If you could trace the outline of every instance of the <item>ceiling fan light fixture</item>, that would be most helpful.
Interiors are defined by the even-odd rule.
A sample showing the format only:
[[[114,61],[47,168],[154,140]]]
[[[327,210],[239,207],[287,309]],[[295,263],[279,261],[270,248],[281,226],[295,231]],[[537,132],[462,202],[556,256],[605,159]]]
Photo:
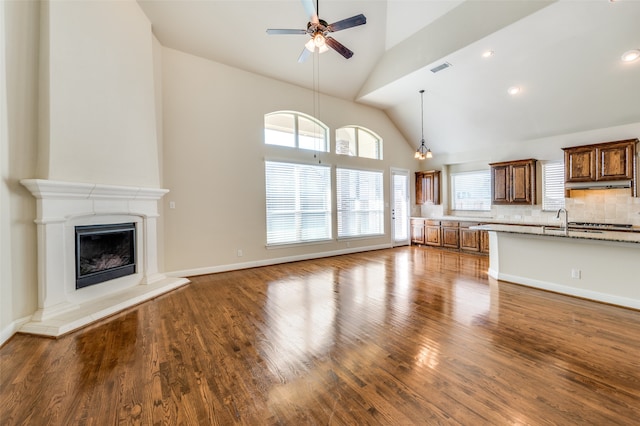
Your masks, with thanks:
[[[321,48],[325,46],[326,45],[326,41],[325,38],[321,33],[317,33],[313,38],[313,42],[316,47]]]
[[[325,20],[319,18],[318,13],[318,0],[314,6],[313,0],[302,0],[302,4],[309,19],[305,29],[267,29],[267,34],[272,35],[279,35],[296,34],[307,35],[312,38],[305,43],[305,48],[298,58],[298,63],[303,62],[310,56],[308,52],[314,53],[317,46],[319,53],[323,53],[331,49],[335,51],[346,59],[350,59],[354,53],[334,38],[326,36],[333,33],[366,24],[366,17],[362,14],[360,14],[328,24]]]
[[[508,94],[514,96],[520,93],[521,92],[521,88],[518,86],[513,86],[508,89]]]
[[[314,39],[312,38],[305,44],[305,48],[311,52],[313,53],[315,50],[315,46]]]
[[[623,54],[621,58],[623,62],[632,62],[640,58],[640,49],[634,49],[628,51]]]

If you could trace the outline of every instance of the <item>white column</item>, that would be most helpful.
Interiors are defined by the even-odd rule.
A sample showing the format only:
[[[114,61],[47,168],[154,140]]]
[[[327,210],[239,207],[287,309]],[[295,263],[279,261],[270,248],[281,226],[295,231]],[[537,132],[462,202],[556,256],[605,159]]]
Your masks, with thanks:
[[[36,221],[37,225],[38,251],[38,310],[32,318],[37,321],[41,321],[64,312],[77,309],[77,305],[68,302],[65,289],[65,267],[66,263],[65,256],[66,245],[65,240],[65,219],[58,219],[45,222]]]

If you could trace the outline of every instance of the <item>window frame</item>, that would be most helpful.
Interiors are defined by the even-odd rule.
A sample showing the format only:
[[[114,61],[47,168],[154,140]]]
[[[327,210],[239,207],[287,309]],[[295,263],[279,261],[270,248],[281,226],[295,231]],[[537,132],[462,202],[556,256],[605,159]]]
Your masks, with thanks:
[[[336,207],[335,207],[337,235],[338,240],[358,238],[366,238],[377,237],[385,235],[385,213],[386,215],[384,192],[384,170],[370,170],[341,166],[336,166],[335,190],[336,198]],[[359,174],[366,173],[376,175],[379,180],[376,184],[379,188],[379,198],[372,200],[377,204],[377,208],[359,209],[345,209],[341,208],[341,204],[348,203],[353,203],[360,205],[366,200],[360,196],[366,193],[361,193],[358,187],[356,196],[347,200],[343,200],[342,181],[340,175],[342,171]],[[371,227],[378,227],[379,231],[362,233],[364,215],[379,215],[379,222]],[[341,223],[345,219],[345,215],[350,216],[355,216],[350,218],[356,222],[357,233],[340,233],[343,229]],[[361,179],[356,182],[348,182],[351,184],[361,185]]]
[[[266,244],[266,248],[306,244],[312,244],[333,241],[333,204],[332,200],[333,196],[332,185],[332,166],[323,164],[314,164],[284,160],[277,160],[265,159],[265,170],[264,174],[265,178],[265,210]],[[303,210],[296,208],[303,204],[303,199],[305,195],[302,191],[304,188],[300,186],[295,186],[295,201],[296,209],[289,211],[288,213],[284,210],[278,211],[270,208],[269,204],[269,164],[275,164],[294,167],[298,171],[294,171],[294,179],[299,181],[300,175],[300,170],[305,168],[318,170],[322,169],[326,176],[324,176],[323,187],[318,193],[323,193],[325,208],[322,212],[324,218],[326,235],[319,238],[305,238],[301,237],[309,228],[300,227],[299,225],[304,223],[305,216],[317,215],[320,212],[311,209],[307,210]],[[294,221],[296,238],[286,240],[282,239],[270,238],[270,218],[279,215],[294,214],[296,217]],[[291,179],[290,175],[287,179]]]
[[[542,192],[542,201],[541,210],[549,212],[552,211],[556,211],[561,208],[565,208],[564,179],[565,167],[564,160],[550,160],[541,162]],[[548,170],[550,166],[561,170],[554,170],[552,175],[553,179],[553,188],[549,189],[550,182],[547,181],[550,180]],[[562,199],[560,202],[558,197],[547,196],[548,189],[550,191],[558,192],[562,195]],[[561,189],[557,188],[561,185]]]
[[[452,211],[466,212],[470,212],[474,211],[479,212],[490,212],[492,207],[491,186],[491,169],[478,169],[480,170],[475,170],[456,172],[450,173],[450,181],[451,185],[450,197],[451,195],[450,207]],[[455,178],[462,175],[475,175],[476,179],[481,178],[487,180],[486,190],[487,190],[486,198],[481,198],[481,200],[488,202],[486,209],[478,208],[457,208],[456,205],[456,191]]]
[[[335,154],[338,155],[346,155],[344,156],[363,158],[378,160],[383,160],[383,149],[384,147],[383,140],[378,134],[374,132],[370,129],[360,126],[356,125],[349,125],[340,127],[335,130]],[[355,152],[353,155],[340,153],[338,151],[338,131],[342,130],[345,129],[354,129],[354,142]],[[366,133],[372,137],[377,143],[377,147],[378,157],[361,156],[360,136],[360,132]]]
[[[284,111],[276,111],[265,114],[263,122],[263,139],[264,145],[281,147],[286,148],[298,149],[315,152],[330,152],[330,130],[328,126],[318,119],[307,114],[296,111],[282,110]],[[284,115],[293,116],[293,128],[291,129],[294,139],[294,145],[292,146],[272,143],[268,143],[267,130],[274,130],[267,128],[267,117],[276,116],[278,115]],[[310,121],[313,125],[322,130],[322,133],[324,137],[324,149],[318,149],[306,148],[300,146],[300,118]]]

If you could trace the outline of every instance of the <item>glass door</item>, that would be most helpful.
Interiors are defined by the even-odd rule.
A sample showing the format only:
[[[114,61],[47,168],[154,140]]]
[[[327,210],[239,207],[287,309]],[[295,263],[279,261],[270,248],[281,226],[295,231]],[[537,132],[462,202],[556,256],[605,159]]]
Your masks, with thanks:
[[[409,183],[409,171],[400,169],[391,169],[391,216],[392,222],[391,226],[392,232],[392,242],[393,246],[409,245],[409,210],[410,206]]]

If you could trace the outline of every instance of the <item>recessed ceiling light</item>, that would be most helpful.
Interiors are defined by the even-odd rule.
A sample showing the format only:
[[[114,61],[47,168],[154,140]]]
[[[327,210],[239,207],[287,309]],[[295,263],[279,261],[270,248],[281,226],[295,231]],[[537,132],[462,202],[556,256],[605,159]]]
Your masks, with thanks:
[[[495,52],[491,50],[488,50],[484,52],[483,51],[482,56],[484,58],[488,58],[494,55]]]
[[[508,89],[508,93],[511,95],[515,95],[521,92],[521,88],[517,86],[513,86]]]
[[[625,62],[630,62],[634,61],[640,57],[640,50],[638,49],[634,49],[626,52],[622,55],[621,59]]]

